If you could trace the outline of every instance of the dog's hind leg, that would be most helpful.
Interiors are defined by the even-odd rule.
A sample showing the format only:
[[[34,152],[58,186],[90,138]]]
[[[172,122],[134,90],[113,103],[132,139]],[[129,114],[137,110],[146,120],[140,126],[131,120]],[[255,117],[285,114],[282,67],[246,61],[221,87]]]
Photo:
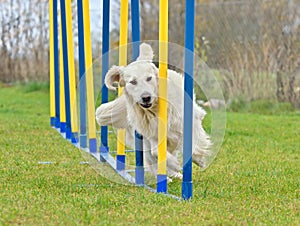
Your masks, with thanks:
[[[211,155],[211,151],[210,149],[212,144],[211,143],[208,136],[205,134],[204,133],[201,137],[206,139],[201,139],[195,140],[193,150],[192,157],[192,161],[197,165],[202,168],[206,168],[207,166],[207,160],[210,156]]]
[[[202,108],[195,103],[194,104],[193,125],[193,146],[192,161],[197,165],[202,168],[206,168],[207,166],[207,161],[211,155],[211,153],[212,143],[209,136],[205,131],[202,125],[202,121],[205,117],[206,113]]]
[[[196,153],[198,154],[193,154],[192,157],[193,164],[194,163],[200,167],[202,168],[206,168],[207,164],[207,162],[204,154]]]
[[[171,177],[176,177],[181,178],[181,172],[180,174],[181,168],[180,164],[179,162],[176,156],[175,156],[171,154],[167,151],[167,167],[168,175]],[[155,140],[156,139],[152,139],[150,143],[151,143],[151,152],[152,156],[154,156],[157,162],[158,155],[157,146],[158,148],[157,142],[153,140]]]
[[[150,142],[144,140],[144,146],[145,164],[145,168],[150,170],[149,171],[154,175],[157,175],[157,156],[152,155]],[[167,171],[168,171],[168,175],[173,178],[177,178],[182,179],[182,174],[179,172],[173,171],[175,170],[170,170],[170,168],[168,168]],[[172,182],[172,179],[168,177],[168,182]]]
[[[157,173],[157,158],[152,155],[151,152],[151,145],[149,141],[145,138],[144,139],[144,143],[143,141],[144,147],[144,151],[143,149],[145,162],[145,167],[149,169],[150,172],[154,175],[158,174]]]

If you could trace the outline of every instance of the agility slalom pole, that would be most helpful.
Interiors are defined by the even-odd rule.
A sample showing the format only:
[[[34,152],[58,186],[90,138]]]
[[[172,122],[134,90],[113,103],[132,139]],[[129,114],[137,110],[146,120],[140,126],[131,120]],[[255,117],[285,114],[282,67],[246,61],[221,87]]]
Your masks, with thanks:
[[[71,125],[71,129],[72,137],[71,139],[72,143],[77,143],[78,139],[78,122],[77,110],[76,89],[76,83],[75,70],[74,51],[74,47],[72,29],[72,13],[71,0],[65,0],[66,14],[66,20],[67,38],[68,60],[69,81],[70,93],[70,107]]]
[[[49,20],[50,32],[49,30],[50,38],[49,37],[50,44],[50,66],[50,118],[50,122],[51,126],[55,126],[56,128],[60,128],[60,123],[59,118],[60,114],[59,97],[59,67],[58,38],[58,34],[57,7],[57,0],[51,0],[49,3]]]
[[[167,97],[167,74],[168,52],[168,0],[160,0],[159,13],[159,87],[158,110],[158,163],[157,186],[157,192],[167,193],[167,173],[166,169],[167,161],[167,125],[168,121],[167,116],[167,110],[168,106]]]
[[[183,170],[182,193],[182,198],[186,200],[192,198],[192,164],[193,132],[193,94],[194,84],[193,80],[194,62],[194,19],[195,17],[194,0],[186,1],[186,12],[185,35],[185,45],[184,78],[184,122],[183,145]]]
[[[50,74],[50,120],[50,125],[54,127],[55,125],[56,116],[55,101],[55,79],[54,60],[54,30],[53,25],[54,27],[53,15],[53,11],[54,9],[53,4],[53,0],[49,0],[49,40],[50,54],[49,52],[50,58],[49,66]]]
[[[53,30],[54,38],[54,58],[55,78],[55,99],[56,119],[55,127],[58,128],[60,127],[60,120],[59,122],[60,114],[59,93],[60,93],[59,86],[59,61],[58,42],[58,13],[57,15],[58,9],[58,0],[54,0],[54,4],[53,19],[54,25],[53,23],[54,32]]]
[[[60,23],[59,33],[60,31],[59,46],[59,58],[60,76],[60,83],[59,81],[60,89],[60,131],[61,133],[65,133],[66,131],[66,120],[65,101],[65,96],[64,77],[64,65],[63,52],[62,33],[62,27]]]
[[[86,80],[87,102],[88,127],[89,145],[90,152],[95,153],[97,152],[96,127],[95,122],[95,114],[94,91],[93,79],[92,56],[92,49],[91,42],[90,25],[89,4],[89,0],[82,0],[83,6],[84,31],[85,57]]]
[[[131,12],[132,30],[132,40],[133,44],[132,49],[132,56],[133,60],[136,60],[139,55],[140,37],[140,27],[139,8],[139,0],[131,0]]]
[[[78,26],[78,51],[79,57],[78,55],[79,63],[79,96],[80,104],[79,102],[80,128],[79,142],[80,147],[85,148],[87,147],[87,134],[86,109],[86,86],[85,67],[85,59],[84,40],[84,36],[83,15],[83,9],[82,0],[78,0],[77,3]]]
[[[72,140],[71,122],[71,118],[70,99],[70,85],[69,81],[70,77],[69,72],[68,48],[67,31],[66,11],[66,7],[65,0],[60,0],[61,6],[61,16],[62,36],[63,49],[64,69],[64,80],[65,96],[65,100],[66,120],[66,139]]]
[[[126,66],[127,62],[127,52],[128,22],[128,0],[121,0],[120,15],[120,32],[119,53],[119,65],[122,66]],[[125,129],[118,129],[117,136],[117,166],[116,165],[117,170],[124,170],[125,168]],[[121,96],[123,91],[123,88],[119,86],[118,91],[118,95]]]
[[[109,39],[110,35],[109,28],[110,8],[110,0],[103,0],[103,11],[102,38],[102,104],[107,103],[108,101],[108,90],[106,86],[105,85],[105,76],[109,68]],[[108,144],[108,127],[106,126],[101,126],[101,138],[100,153],[104,153],[108,152],[109,149]]]
[[[133,43],[132,48],[132,52],[133,60],[136,60],[139,55],[140,37],[140,29],[139,8],[139,0],[131,0],[131,10],[132,32],[132,41]],[[139,134],[135,131],[135,148],[136,162],[135,177],[135,181],[137,185],[141,185],[144,184],[144,171],[143,150],[143,136]]]

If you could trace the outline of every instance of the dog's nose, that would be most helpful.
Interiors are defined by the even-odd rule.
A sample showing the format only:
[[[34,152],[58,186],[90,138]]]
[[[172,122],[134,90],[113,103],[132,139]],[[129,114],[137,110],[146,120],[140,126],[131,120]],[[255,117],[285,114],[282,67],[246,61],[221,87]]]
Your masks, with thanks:
[[[146,93],[142,94],[141,98],[144,103],[149,103],[151,100],[151,95],[149,93]]]

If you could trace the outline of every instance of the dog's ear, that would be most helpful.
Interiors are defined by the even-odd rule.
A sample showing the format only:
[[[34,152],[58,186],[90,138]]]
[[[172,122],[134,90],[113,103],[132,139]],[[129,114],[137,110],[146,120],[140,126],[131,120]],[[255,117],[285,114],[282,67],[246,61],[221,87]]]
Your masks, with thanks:
[[[116,87],[113,86],[113,83],[118,82],[121,87],[123,87],[125,86],[125,82],[123,78],[123,68],[125,67],[120,66],[116,66],[114,65],[107,73],[105,77],[105,85],[106,85],[108,89],[112,90],[116,90]]]
[[[137,61],[145,60],[150,61],[152,61],[154,56],[153,51],[150,45],[145,43],[143,43],[140,45],[140,49],[139,58],[138,56]]]

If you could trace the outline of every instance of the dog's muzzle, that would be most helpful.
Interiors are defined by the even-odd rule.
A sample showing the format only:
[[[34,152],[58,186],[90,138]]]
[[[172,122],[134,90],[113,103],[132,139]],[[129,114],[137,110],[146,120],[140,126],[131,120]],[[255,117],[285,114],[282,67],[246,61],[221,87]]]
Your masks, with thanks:
[[[146,92],[141,95],[141,100],[139,104],[144,108],[150,108],[152,105],[152,100],[151,95],[150,93],[146,93]]]

